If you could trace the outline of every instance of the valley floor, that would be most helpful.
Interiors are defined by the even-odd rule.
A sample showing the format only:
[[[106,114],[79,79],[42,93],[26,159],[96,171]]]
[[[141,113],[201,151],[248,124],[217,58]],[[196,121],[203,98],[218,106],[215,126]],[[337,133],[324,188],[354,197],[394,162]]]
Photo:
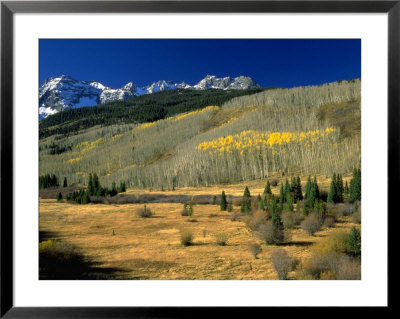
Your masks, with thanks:
[[[48,237],[75,246],[85,259],[96,265],[97,269],[113,269],[103,279],[225,279],[229,280],[246,279],[279,279],[270,261],[270,253],[279,246],[267,246],[253,236],[243,221],[231,221],[229,212],[221,212],[218,204],[194,205],[193,217],[181,216],[183,205],[179,203],[150,203],[146,205],[155,215],[151,218],[138,218],[135,210],[143,208],[143,204],[99,204],[79,205],[67,202],[58,203],[55,199],[40,199],[40,232]],[[310,255],[312,245],[333,233],[344,230],[349,231],[353,224],[350,217],[340,217],[334,228],[324,229],[309,237],[299,226],[291,231],[291,241],[278,247],[285,249],[290,256],[302,260]],[[180,243],[181,232],[188,230],[194,235],[194,244],[186,247]],[[256,260],[248,250],[248,243],[261,243],[262,252]],[[205,189],[187,189],[166,193],[205,194]],[[215,237],[224,233],[228,238],[226,247],[217,245]],[[226,194],[239,195],[244,189],[239,185],[235,193],[233,185],[230,193],[229,187],[225,188]],[[290,280],[298,277],[295,271],[289,273]],[[215,194],[220,194],[221,188],[215,188]],[[239,211],[239,206],[234,206],[232,211]],[[254,189],[253,195],[257,195],[257,189]],[[136,192],[133,190],[128,190],[128,194]]]

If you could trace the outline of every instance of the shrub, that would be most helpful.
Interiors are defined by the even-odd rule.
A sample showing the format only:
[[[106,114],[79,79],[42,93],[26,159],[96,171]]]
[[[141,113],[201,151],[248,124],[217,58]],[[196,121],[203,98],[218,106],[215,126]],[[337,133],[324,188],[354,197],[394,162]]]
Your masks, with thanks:
[[[335,227],[334,226],[335,221],[334,217],[329,216],[325,218],[324,221],[323,226],[329,228]]]
[[[181,212],[181,216],[188,216],[188,210],[187,209],[183,209]]]
[[[351,216],[353,214],[354,206],[353,204],[348,203],[344,203],[340,208],[343,216]]]
[[[353,222],[359,224],[361,224],[361,207],[358,207],[357,211],[354,214],[353,212],[352,218]]]
[[[339,264],[337,268],[336,275],[336,279],[341,280],[360,280],[361,278],[361,260],[358,258],[352,258],[348,256],[342,256],[340,259]]]
[[[256,230],[255,236],[261,240],[265,241],[265,243],[269,245],[282,243],[285,239],[285,234],[283,230],[284,229],[274,227],[272,223],[271,222],[267,222],[266,224],[261,225],[257,231]]]
[[[242,200],[243,199],[237,198],[232,200],[232,204],[235,206],[241,206]]]
[[[253,255],[254,259],[257,259],[257,255],[261,253],[262,251],[262,249],[260,245],[256,243],[252,243],[248,245],[248,249],[251,253]]]
[[[333,252],[342,254],[347,252],[347,246],[348,234],[344,231],[340,231],[330,236],[325,238],[314,245],[312,249],[313,254],[321,256],[328,254]]]
[[[291,270],[293,266],[293,262],[292,260],[285,250],[281,249],[277,249],[272,252],[270,259],[277,273],[280,280],[285,280],[288,278],[288,274]]]
[[[302,229],[307,232],[310,236],[313,236],[321,227],[321,222],[319,217],[314,214],[312,214],[306,218],[301,224]]]
[[[188,203],[184,203],[183,210],[181,212],[181,216],[190,216],[190,218],[193,214],[193,207],[191,203],[187,204]]]
[[[228,238],[226,234],[218,234],[216,237],[216,241],[217,245],[221,246],[225,246],[227,243]]]
[[[136,212],[136,216],[142,218],[149,218],[153,216],[153,212],[144,205],[143,209],[138,209]]]
[[[232,204],[228,204],[227,209],[228,212],[232,212],[233,209]]]
[[[294,227],[295,226],[300,224],[303,218],[303,217],[300,213],[288,212],[283,212],[282,215],[282,220],[283,224],[286,229],[290,229]]]
[[[306,276],[312,277],[314,279],[322,279],[320,274],[325,274],[325,276],[327,271],[335,273],[338,265],[338,261],[341,256],[335,252],[330,252],[323,255],[313,254],[308,258],[304,261],[302,269]]]
[[[181,244],[185,246],[189,246],[193,244],[193,235],[192,233],[188,231],[185,231],[181,233]]]
[[[231,212],[230,216],[230,220],[233,221],[239,221],[240,219],[240,213],[236,211],[232,211],[234,212]]]
[[[266,215],[264,211],[257,210],[259,211],[255,211],[246,222],[247,227],[251,230],[254,231],[258,230],[260,226],[264,224],[266,221]]]
[[[62,242],[57,240],[50,240],[39,242],[39,252],[40,258],[48,258],[56,260],[62,262],[71,262],[78,261],[80,255],[75,247],[67,243]]]
[[[273,179],[272,181],[271,179],[270,185],[275,187],[279,184],[279,180],[277,179]]]

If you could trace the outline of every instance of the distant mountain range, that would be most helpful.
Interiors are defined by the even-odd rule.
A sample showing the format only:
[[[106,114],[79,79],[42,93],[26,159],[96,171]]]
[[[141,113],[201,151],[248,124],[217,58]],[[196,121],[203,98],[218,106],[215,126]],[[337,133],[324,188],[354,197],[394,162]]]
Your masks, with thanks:
[[[117,100],[125,100],[135,96],[140,96],[146,94],[150,94],[161,91],[179,89],[177,88],[201,90],[211,89],[234,90],[244,90],[249,89],[260,88],[262,87],[249,77],[241,76],[234,78],[230,77],[218,78],[213,75],[208,75],[196,84],[192,86],[184,82],[178,83],[162,80],[155,82],[150,85],[140,87],[131,81],[119,89],[115,89],[108,87],[97,81],[79,81],[67,75],[63,75],[58,77],[46,79],[39,89],[39,119],[47,118],[47,116],[69,108],[77,108],[85,106],[93,106]]]

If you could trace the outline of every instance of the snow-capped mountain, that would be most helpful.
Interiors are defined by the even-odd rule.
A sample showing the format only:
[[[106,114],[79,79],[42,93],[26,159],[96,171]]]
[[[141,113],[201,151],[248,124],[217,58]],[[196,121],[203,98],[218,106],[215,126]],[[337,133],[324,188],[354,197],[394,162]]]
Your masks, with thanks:
[[[244,89],[261,88],[258,84],[249,77],[241,76],[235,78],[227,77],[222,78],[218,78],[212,75],[207,75],[206,77],[196,84],[193,88],[198,89],[211,89],[209,88],[218,89],[222,89],[226,90],[231,89]]]
[[[219,78],[215,76],[209,75],[193,86],[188,85],[184,82],[178,83],[162,80],[155,82],[150,85],[141,87],[132,82],[128,83],[121,88],[115,89],[106,86],[99,82],[93,81],[79,81],[69,76],[63,75],[59,77],[46,79],[39,89],[39,120],[65,109],[99,105],[116,100],[124,100],[136,96],[153,93],[166,90],[171,90],[180,88],[185,89],[194,89],[203,90],[212,88],[225,90],[234,89],[242,89],[261,88],[258,84],[249,77],[241,76],[234,78],[229,77]]]

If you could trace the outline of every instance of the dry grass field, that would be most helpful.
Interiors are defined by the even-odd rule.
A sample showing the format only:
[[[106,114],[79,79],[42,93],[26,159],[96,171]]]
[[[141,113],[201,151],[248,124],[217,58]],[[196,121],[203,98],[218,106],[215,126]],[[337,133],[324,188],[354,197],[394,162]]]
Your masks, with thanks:
[[[44,199],[40,198],[40,232],[48,237],[72,245],[88,261],[96,265],[97,270],[106,269],[111,270],[104,278],[111,279],[197,279],[254,280],[279,279],[270,261],[271,252],[282,247],[290,256],[302,260],[310,255],[311,249],[314,244],[333,234],[344,230],[348,232],[353,225],[350,217],[340,217],[334,228],[324,228],[311,237],[298,226],[291,230],[291,239],[288,243],[277,246],[267,246],[254,236],[243,221],[230,221],[230,213],[220,211],[219,203],[193,206],[193,216],[180,216],[184,205],[180,203],[149,203],[145,205],[155,214],[150,218],[141,218],[136,216],[136,211],[143,208],[144,204],[96,204],[80,205],[68,202],[58,202],[54,199]],[[202,194],[217,195],[224,189],[227,195],[243,196],[244,184],[203,188],[188,188],[162,193],[168,195],[198,195]],[[263,193],[265,181],[246,182],[253,196]],[[261,243],[262,251],[256,260],[248,249],[248,243]],[[194,237],[192,246],[181,245],[181,234],[185,231],[190,231]],[[328,189],[328,180],[321,176],[317,179],[322,191]],[[218,245],[216,237],[221,234],[226,234],[227,242],[225,246]],[[148,193],[149,191],[129,189],[126,194]],[[289,273],[289,279],[297,279],[296,269]],[[274,193],[279,193],[280,184],[272,189]],[[239,211],[239,207],[234,206],[232,211]],[[307,178],[302,175],[302,183]]]

